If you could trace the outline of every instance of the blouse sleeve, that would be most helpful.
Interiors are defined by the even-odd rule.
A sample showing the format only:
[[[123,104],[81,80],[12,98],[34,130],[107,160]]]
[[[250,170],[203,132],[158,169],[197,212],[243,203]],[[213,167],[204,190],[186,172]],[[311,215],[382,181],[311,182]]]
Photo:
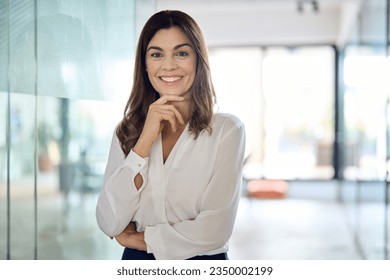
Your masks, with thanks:
[[[125,157],[120,147],[119,140],[114,132],[110,149],[104,177],[103,186],[98,199],[96,210],[96,219],[101,230],[107,235],[111,237],[115,237],[122,232],[132,219],[138,207],[140,194],[147,182],[148,158],[142,158],[131,150],[129,154]],[[138,191],[133,180],[139,172],[143,179],[143,183]]]
[[[245,149],[245,131],[242,123],[238,123],[233,125],[228,132],[223,135],[219,145],[219,149],[216,156],[216,162],[213,169],[211,178],[201,201],[200,211],[198,215],[195,219],[191,220],[182,221],[172,225],[167,223],[146,227],[145,232],[145,242],[147,243],[148,251],[153,253],[157,259],[185,259],[221,248],[227,243],[232,233],[240,195],[241,179],[243,160]]]

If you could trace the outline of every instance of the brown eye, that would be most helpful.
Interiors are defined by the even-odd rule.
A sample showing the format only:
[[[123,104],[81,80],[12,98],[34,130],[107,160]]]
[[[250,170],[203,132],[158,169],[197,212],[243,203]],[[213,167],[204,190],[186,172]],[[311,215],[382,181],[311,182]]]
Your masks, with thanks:
[[[177,56],[181,57],[185,57],[189,55],[187,52],[183,51],[179,51],[177,54]]]
[[[149,55],[153,58],[161,58],[162,56],[162,54],[160,53],[152,53]]]

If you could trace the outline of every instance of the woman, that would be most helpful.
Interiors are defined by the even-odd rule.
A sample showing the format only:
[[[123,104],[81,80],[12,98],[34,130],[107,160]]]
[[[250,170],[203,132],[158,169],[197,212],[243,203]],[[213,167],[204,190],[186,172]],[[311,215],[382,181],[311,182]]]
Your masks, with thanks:
[[[104,184],[97,205],[97,221],[102,231],[125,247],[122,259],[227,259],[228,241],[231,235],[238,206],[245,141],[244,125],[234,116],[227,114],[213,114],[215,94],[211,79],[206,46],[199,27],[191,17],[181,11],[161,11],[152,16],[147,22],[141,33],[136,52],[134,83],[130,97],[125,108],[124,116],[114,133],[105,173]]]

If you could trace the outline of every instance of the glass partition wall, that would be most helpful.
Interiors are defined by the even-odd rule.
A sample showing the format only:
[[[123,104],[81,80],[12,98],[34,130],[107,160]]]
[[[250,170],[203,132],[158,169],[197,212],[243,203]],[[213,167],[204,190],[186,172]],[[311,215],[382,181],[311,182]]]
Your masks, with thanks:
[[[365,2],[344,51],[343,68],[344,83],[343,98],[343,124],[343,175],[345,180],[341,193],[354,234],[356,243],[365,259],[389,259],[389,236],[388,225],[389,221],[388,206],[388,188],[386,182],[388,170],[389,133],[388,118],[389,74],[388,45],[389,40],[388,27],[389,13],[387,0],[371,0]]]
[[[386,108],[387,112],[386,117],[387,122],[386,129],[386,137],[387,141],[386,146],[387,146],[386,159],[387,163],[386,168],[386,178],[385,201],[385,228],[384,232],[385,236],[385,249],[384,251],[385,259],[390,259],[390,163],[389,165],[390,157],[390,81],[387,79],[387,100],[386,104],[387,104]],[[387,15],[386,20],[387,47],[387,53],[386,53],[388,64],[387,73],[390,78],[390,0],[387,0],[386,11]]]
[[[111,246],[112,242],[98,230],[94,216],[97,194],[99,190],[113,130],[121,115],[130,90],[132,79],[133,56],[138,29],[154,10],[154,1],[112,1],[98,0],[60,1],[42,0],[10,1],[0,1],[0,201],[0,259],[119,259],[121,253]]]

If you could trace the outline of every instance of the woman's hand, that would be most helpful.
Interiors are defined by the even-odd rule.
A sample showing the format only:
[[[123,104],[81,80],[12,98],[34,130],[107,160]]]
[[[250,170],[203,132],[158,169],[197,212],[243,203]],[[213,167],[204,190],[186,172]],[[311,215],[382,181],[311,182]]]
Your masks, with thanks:
[[[117,236],[115,238],[118,243],[123,246],[129,248],[136,249],[144,251],[147,251],[146,242],[145,244],[144,237],[144,233],[142,232],[137,232],[135,226],[135,225],[132,221],[124,230],[124,231]]]
[[[142,139],[154,142],[157,138],[164,126],[165,121],[169,122],[173,131],[175,132],[177,127],[177,122],[178,120],[181,124],[185,124],[183,118],[179,111],[176,109],[174,105],[170,104],[172,102],[177,102],[185,100],[183,97],[172,95],[164,95],[156,101],[150,105],[141,137]]]
[[[149,106],[148,112],[143,129],[138,141],[133,149],[136,153],[142,157],[147,157],[149,154],[150,148],[161,132],[166,122],[170,124],[172,130],[175,132],[178,126],[177,122],[184,124],[184,120],[181,114],[171,102],[179,102],[184,100],[184,98],[179,96],[171,95],[164,95]]]

